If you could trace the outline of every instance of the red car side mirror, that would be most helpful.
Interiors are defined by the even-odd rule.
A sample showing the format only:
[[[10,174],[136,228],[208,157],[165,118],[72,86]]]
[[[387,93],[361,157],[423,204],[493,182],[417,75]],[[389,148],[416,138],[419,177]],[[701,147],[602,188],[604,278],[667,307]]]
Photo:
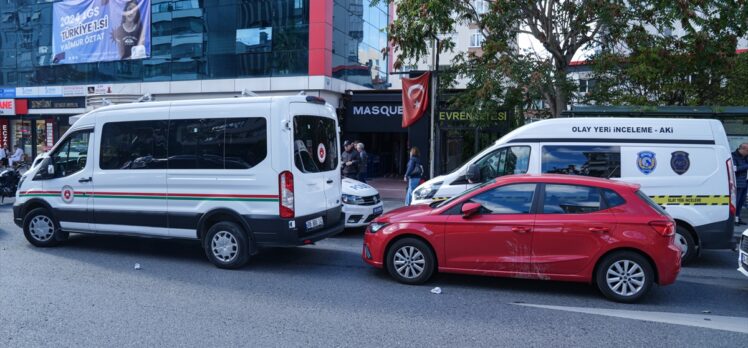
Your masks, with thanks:
[[[482,207],[480,204],[471,202],[470,202],[463,204],[461,210],[463,218],[468,218],[475,214],[479,212]]]

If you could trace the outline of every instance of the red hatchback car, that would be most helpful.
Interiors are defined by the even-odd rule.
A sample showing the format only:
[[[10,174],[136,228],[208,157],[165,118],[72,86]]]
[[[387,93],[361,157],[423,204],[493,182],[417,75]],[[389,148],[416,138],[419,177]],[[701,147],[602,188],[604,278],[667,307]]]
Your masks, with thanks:
[[[362,256],[365,262],[388,271],[396,280],[408,284],[425,283],[436,270],[444,272],[595,283],[605,296],[615,301],[633,302],[645,295],[654,282],[666,286],[674,282],[680,270],[680,250],[673,244],[674,222],[663,209],[638,190],[638,185],[587,177],[563,175],[521,175],[502,177],[478,186],[444,202],[406,207],[392,211],[374,220],[366,229]]]

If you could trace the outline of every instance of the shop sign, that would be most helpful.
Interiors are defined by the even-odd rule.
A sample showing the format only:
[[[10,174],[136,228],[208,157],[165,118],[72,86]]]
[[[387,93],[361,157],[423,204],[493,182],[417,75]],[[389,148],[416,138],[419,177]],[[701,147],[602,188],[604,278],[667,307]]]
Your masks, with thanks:
[[[90,85],[86,87],[86,94],[89,95],[112,94],[112,85],[104,84],[100,84],[98,85]]]
[[[54,124],[52,119],[47,119],[46,122],[46,146],[47,150],[52,148],[54,144]]]
[[[59,97],[63,96],[63,86],[46,86],[44,87],[22,87],[16,88],[15,95],[19,98],[34,98],[55,97]]]
[[[359,102],[354,101],[347,110],[346,117],[344,121],[346,131],[351,132],[404,132],[408,130],[401,127],[403,116],[403,107],[401,101],[381,101]]]
[[[77,97],[73,98],[41,98],[29,99],[29,109],[76,109],[85,108],[85,98],[81,97]]]
[[[63,88],[62,92],[63,96],[85,96],[86,94],[86,88],[83,86],[63,86]]]
[[[8,147],[9,137],[8,139],[9,133],[9,124],[8,119],[1,119],[0,117],[0,146],[4,147]]]
[[[14,99],[0,99],[0,115],[6,116],[11,115],[15,115],[15,104]]]
[[[494,114],[482,115],[476,116],[468,112],[464,111],[440,110],[437,116],[438,121],[440,124],[459,125],[467,125],[473,122],[487,122],[492,123],[498,126],[503,125],[508,120],[510,116],[508,111],[501,111]]]
[[[15,98],[16,96],[16,88],[14,87],[0,87],[0,98]]]

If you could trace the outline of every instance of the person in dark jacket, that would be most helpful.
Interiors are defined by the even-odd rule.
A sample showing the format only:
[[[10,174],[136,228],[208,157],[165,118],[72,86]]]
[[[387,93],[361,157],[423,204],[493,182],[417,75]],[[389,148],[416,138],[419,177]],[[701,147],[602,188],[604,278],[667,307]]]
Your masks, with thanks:
[[[356,142],[356,149],[360,157],[360,161],[358,167],[358,179],[356,180],[366,183],[368,171],[368,154],[365,150],[364,144],[360,142]]]
[[[342,169],[342,173],[344,177],[350,178],[355,180],[358,176],[358,167],[360,160],[358,152],[354,149],[353,145],[350,141],[346,140],[344,143],[344,151],[341,155]]]
[[[406,206],[410,205],[411,200],[411,196],[413,192],[418,185],[423,174],[423,168],[420,161],[419,157],[420,153],[418,148],[414,146],[410,151],[410,157],[407,166],[407,168],[404,179],[407,183],[407,189],[405,203]]]
[[[739,217],[746,200],[746,194],[748,191],[748,184],[747,180],[748,172],[748,143],[742,143],[732,154],[733,163],[735,167],[735,176],[737,193],[736,214],[738,217],[738,225],[745,225],[745,222]]]

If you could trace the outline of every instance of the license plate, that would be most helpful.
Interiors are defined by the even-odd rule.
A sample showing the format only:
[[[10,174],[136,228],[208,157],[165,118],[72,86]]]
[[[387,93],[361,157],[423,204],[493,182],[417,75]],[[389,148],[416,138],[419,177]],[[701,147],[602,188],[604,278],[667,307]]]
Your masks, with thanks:
[[[323,218],[321,217],[317,217],[317,218],[310,220],[306,221],[306,229],[308,230],[313,229],[319,227],[323,225]]]
[[[379,214],[383,213],[383,207],[381,206],[377,207],[376,206],[373,210],[374,215],[375,214]]]

